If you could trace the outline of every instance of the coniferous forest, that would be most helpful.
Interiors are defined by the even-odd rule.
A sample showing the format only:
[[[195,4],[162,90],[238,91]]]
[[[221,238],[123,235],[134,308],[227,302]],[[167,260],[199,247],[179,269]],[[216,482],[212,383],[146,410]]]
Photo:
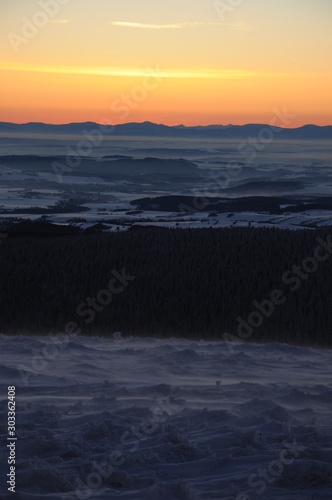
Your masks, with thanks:
[[[172,229],[134,227],[126,232],[60,236],[13,236],[3,240],[0,245],[1,282],[0,301],[1,312],[0,332],[21,334],[75,333],[111,336],[116,331],[121,331],[123,335],[134,335],[164,337],[184,337],[196,339],[266,342],[276,341],[299,345],[332,346],[332,311],[330,306],[332,287],[332,254],[330,229],[292,231],[266,228]]]

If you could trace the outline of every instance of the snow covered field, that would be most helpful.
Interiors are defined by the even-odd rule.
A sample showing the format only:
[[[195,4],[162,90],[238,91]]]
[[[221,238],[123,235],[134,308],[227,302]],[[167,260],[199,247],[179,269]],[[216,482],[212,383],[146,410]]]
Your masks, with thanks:
[[[69,136],[60,141],[59,136],[49,137],[41,136],[38,141],[19,138],[0,137],[0,219],[39,219],[43,209],[50,222],[72,224],[74,218],[84,219],[84,228],[101,223],[108,225],[110,231],[126,229],[134,224],[185,228],[246,226],[259,227],[275,227],[294,229],[319,227],[332,225],[331,195],[332,191],[332,141],[275,141],[252,156],[240,141],[225,139],[202,140],[184,139],[179,140],[153,137],[105,137],[102,145],[93,149],[91,157],[76,157],[76,168],[66,165],[67,152],[75,149],[81,137]],[[177,210],[171,213],[148,209],[135,214],[136,206],[129,203],[140,198],[176,195],[187,196],[194,198],[188,202],[191,208],[195,199],[203,197],[220,197],[226,200],[244,200],[249,197],[280,197],[286,201],[282,208],[290,207],[289,212],[260,208],[237,207],[219,211],[204,207],[181,213]],[[293,212],[294,201],[298,204],[303,201],[303,207]],[[62,167],[54,168],[54,157]]]
[[[7,387],[16,385],[17,425],[17,494],[8,493],[2,480],[1,498],[34,499],[173,499],[284,499],[313,500],[331,498],[332,484],[332,352],[274,344],[262,346],[256,345],[192,342],[187,340],[125,339],[116,333],[112,338],[48,337],[1,336],[1,405],[5,416]],[[2,445],[1,477],[8,473],[6,417],[1,420]]]

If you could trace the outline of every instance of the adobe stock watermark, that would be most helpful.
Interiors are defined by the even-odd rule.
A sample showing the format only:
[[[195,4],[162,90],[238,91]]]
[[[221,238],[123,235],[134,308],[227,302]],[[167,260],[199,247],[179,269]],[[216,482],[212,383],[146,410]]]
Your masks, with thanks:
[[[260,328],[266,319],[270,318],[276,311],[278,307],[282,306],[287,301],[287,295],[285,290],[279,289],[274,289],[267,298],[260,302],[256,300],[253,303],[255,309],[249,314],[246,320],[240,316],[237,319],[237,336],[226,333],[223,334],[223,340],[227,342],[234,342],[238,344],[250,338],[256,329]],[[300,265],[293,265],[291,269],[285,271],[282,275],[282,283],[288,287],[288,291],[295,293],[309,277],[319,269],[319,264],[326,262],[332,254],[332,242],[330,234],[325,242],[320,236],[316,238],[317,245],[312,256],[305,258]],[[232,345],[228,344],[229,349],[232,350]]]
[[[112,102],[111,109],[112,113],[118,114],[121,121],[127,120],[131,112],[131,111],[136,109],[139,105],[141,103],[146,100],[150,92],[156,90],[163,80],[159,66],[153,69],[149,67],[145,69],[145,76],[143,77],[142,84],[136,86],[131,89],[130,93],[125,94],[121,94],[120,98],[116,99]]]
[[[62,496],[62,500],[87,500],[91,498],[96,491],[102,486],[104,482],[109,483],[117,468],[126,464],[125,447],[130,446],[128,452],[132,453],[138,450],[141,441],[150,437],[159,430],[165,433],[163,426],[168,419],[182,411],[183,407],[172,403],[171,398],[167,398],[164,400],[157,400],[150,409],[152,413],[152,417],[144,419],[139,425],[130,427],[130,430],[123,432],[120,439],[121,443],[116,449],[110,452],[103,462],[95,460],[91,463],[90,468],[91,472],[87,476],[85,481],[77,477],[74,482],[76,488],[75,492],[66,494]],[[144,461],[144,453],[142,457]]]
[[[52,362],[59,358],[62,352],[73,338],[77,337],[82,332],[77,321],[68,321],[65,326],[64,331],[56,334],[50,333],[45,337],[49,340],[40,351],[36,350],[31,351],[33,355],[31,360],[29,366],[19,365],[18,370],[22,380],[25,386],[29,385],[30,378],[43,372],[48,366]],[[79,317],[84,319],[85,324],[90,324],[95,318],[97,313],[101,313],[105,308],[110,305],[113,299],[113,295],[122,293],[128,286],[130,281],[132,281],[137,277],[126,274],[125,268],[119,273],[115,268],[112,272],[112,276],[106,288],[100,290],[94,298],[89,297],[76,308],[76,312]]]
[[[291,121],[295,119],[296,115],[289,113],[285,106],[282,111],[277,108],[272,109],[273,115],[269,123],[265,126],[261,128],[256,136],[250,136],[239,144],[237,150],[239,154],[244,157],[243,161],[247,162],[246,166],[254,161],[259,153],[263,152],[275,139],[278,134],[283,131],[283,127],[289,127]],[[188,214],[192,214],[196,212],[204,211],[209,205],[209,197],[218,196],[226,188],[231,184],[232,180],[238,178],[243,168],[242,164],[238,162],[229,162],[226,167],[226,171],[222,170],[210,170],[208,176],[208,182],[203,189],[200,188],[193,191],[195,196],[193,198],[192,205],[181,203],[178,207],[180,211]]]
[[[47,26],[49,22],[59,14],[61,7],[66,5],[72,0],[40,0],[38,3],[40,9],[34,13],[31,19],[24,17],[21,19],[22,25],[19,33],[11,32],[6,35],[15,53],[18,53],[21,46],[29,43],[39,32],[39,31]]]
[[[257,154],[265,150],[267,146],[273,142],[278,134],[280,134],[285,128],[289,127],[291,123],[297,116],[288,112],[285,106],[281,112],[278,108],[273,108],[273,116],[268,125],[260,129],[256,137],[249,136],[247,140],[240,143],[238,147],[238,151],[241,155],[245,156],[245,160],[249,163],[253,162],[257,156]]]
[[[232,12],[243,3],[243,0],[214,0],[213,5],[218,17],[221,21],[224,21],[226,16],[230,13]]]
[[[65,162],[55,161],[52,162],[52,169],[59,183],[63,182],[63,175],[71,173],[81,165],[84,158],[91,156],[92,152],[103,143],[105,136],[111,135],[115,129],[114,125],[109,125],[113,121],[108,118],[104,118],[103,123],[91,130],[83,130],[83,138],[79,141],[75,147],[67,147],[67,154],[65,158]],[[110,108],[114,114],[118,114],[120,120],[126,120],[132,111],[136,109],[148,96],[152,92],[157,89],[163,80],[159,66],[153,68],[147,67],[141,85],[134,86],[128,94],[124,93],[118,98],[113,101]]]
[[[261,495],[266,491],[267,485],[273,483],[281,476],[286,467],[291,465],[300,457],[300,453],[305,449],[297,444],[296,440],[293,440],[293,444],[283,440],[283,449],[280,451],[278,459],[272,460],[266,468],[259,467],[256,472],[250,475],[248,479],[248,486],[251,487],[256,495]],[[253,496],[247,493],[240,493],[236,498],[236,500],[250,500]]]

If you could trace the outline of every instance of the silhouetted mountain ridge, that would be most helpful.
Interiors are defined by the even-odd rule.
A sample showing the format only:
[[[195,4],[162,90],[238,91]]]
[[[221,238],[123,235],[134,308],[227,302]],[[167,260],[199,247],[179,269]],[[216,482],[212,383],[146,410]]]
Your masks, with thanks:
[[[261,135],[264,140],[270,137],[284,139],[304,139],[308,140],[313,139],[332,139],[332,126],[321,126],[309,124],[298,128],[287,128],[275,127],[265,124],[227,125],[189,126],[180,125],[176,126],[169,126],[150,122],[136,123],[135,122],[115,125],[101,125],[93,122],[71,123],[58,125],[33,122],[22,124],[18,124],[7,122],[0,122],[0,134],[12,133],[39,134],[59,134],[72,135],[90,133],[94,130],[98,130],[105,135],[126,136],[144,136],[184,138],[226,138],[243,139],[252,136],[256,137]]]

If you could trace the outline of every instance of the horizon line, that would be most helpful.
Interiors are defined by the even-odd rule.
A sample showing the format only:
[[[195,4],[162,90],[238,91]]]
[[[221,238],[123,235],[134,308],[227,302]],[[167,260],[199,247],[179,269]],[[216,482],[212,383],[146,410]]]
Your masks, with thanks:
[[[141,125],[148,124],[170,128],[176,128],[181,127],[189,129],[192,128],[225,127],[233,127],[260,126],[278,128],[288,130],[294,130],[309,126],[321,128],[331,127],[332,123],[327,125],[319,125],[312,122],[308,122],[298,126],[294,127],[281,126],[262,122],[250,122],[242,124],[232,123],[227,124],[217,123],[213,123],[204,125],[200,124],[196,125],[186,125],[182,123],[174,125],[168,125],[164,123],[159,123],[146,120],[139,122],[111,123],[99,123],[92,120],[87,120],[83,121],[77,121],[62,123],[54,123],[38,121],[18,122],[4,121],[0,121],[0,124],[21,125],[28,125],[39,124],[47,126],[56,126],[81,125],[89,123],[102,127],[112,127],[130,125]]]

